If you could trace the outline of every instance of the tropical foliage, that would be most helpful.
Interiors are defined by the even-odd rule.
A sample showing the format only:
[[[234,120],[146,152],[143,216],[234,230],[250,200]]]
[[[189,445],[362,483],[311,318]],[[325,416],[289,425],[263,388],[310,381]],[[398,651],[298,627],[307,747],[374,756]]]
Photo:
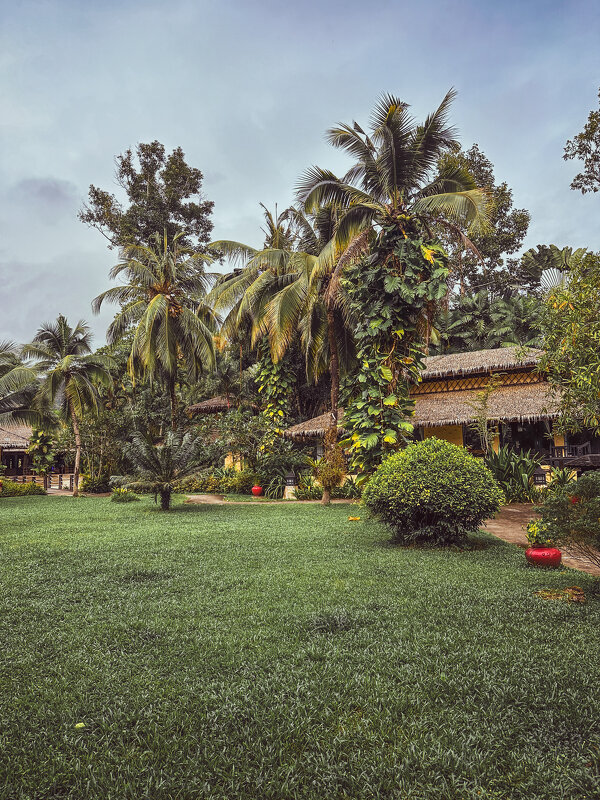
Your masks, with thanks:
[[[537,495],[533,483],[533,477],[535,470],[539,468],[541,464],[540,459],[530,451],[522,453],[514,451],[504,445],[497,453],[492,449],[487,453],[485,461],[492,474],[509,502],[528,502],[536,499]]]
[[[560,283],[548,293],[543,307],[542,320],[545,353],[540,367],[547,372],[549,380],[555,388],[560,409],[560,417],[556,427],[561,431],[575,431],[587,428],[600,432],[600,254],[587,253],[582,256],[574,257],[565,281]]]
[[[74,496],[78,496],[81,453],[80,423],[87,412],[98,413],[98,385],[112,386],[112,378],[110,372],[113,362],[109,357],[91,352],[91,333],[89,328],[81,319],[73,329],[62,314],[54,323],[46,323],[39,328],[32,342],[23,348],[23,356],[35,361],[41,375],[38,396],[41,403],[45,402],[57,407],[61,411],[63,418],[71,423],[75,439]]]
[[[169,511],[171,496],[177,482],[190,475],[201,466],[199,439],[190,432],[183,434],[169,430],[165,436],[164,441],[156,445],[137,433],[133,434],[132,441],[125,446],[125,454],[130,463],[136,479],[129,481],[124,488],[136,491],[149,492],[160,498],[161,511]]]
[[[119,302],[122,307],[107,331],[108,343],[115,343],[133,326],[134,332],[128,364],[129,374],[162,381],[169,391],[172,427],[176,426],[177,402],[176,384],[180,363],[184,368],[189,381],[194,381],[204,368],[213,368],[215,359],[213,335],[216,330],[214,315],[204,302],[208,283],[203,267],[207,257],[183,248],[178,234],[171,243],[165,233],[162,237],[156,234],[151,246],[133,245],[122,250],[124,259],[111,270],[110,277],[115,278],[124,275],[126,283],[103,292],[93,302],[93,311],[98,312],[105,301]]]
[[[600,471],[586,472],[574,483],[546,495],[542,504],[536,509],[540,514],[540,525],[550,539],[575,554],[600,567],[600,527],[598,523],[600,516]]]

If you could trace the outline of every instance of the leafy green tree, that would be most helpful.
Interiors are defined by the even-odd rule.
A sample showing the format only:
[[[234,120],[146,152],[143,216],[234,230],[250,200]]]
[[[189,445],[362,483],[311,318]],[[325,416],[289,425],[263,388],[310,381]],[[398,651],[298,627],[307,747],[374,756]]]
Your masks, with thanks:
[[[116,182],[127,195],[128,206],[124,206],[114,195],[93,185],[89,188],[89,201],[78,214],[81,221],[101,232],[108,241],[110,247],[125,247],[133,244],[152,247],[156,233],[161,236],[164,231],[171,242],[177,234],[181,235],[180,245],[199,251],[204,249],[209,240],[212,229],[210,218],[214,204],[204,199],[201,193],[203,176],[201,171],[186,164],[184,151],[179,146],[167,156],[164,145],[156,141],[138,144],[135,153],[130,149],[116,157]]]
[[[584,194],[590,192],[597,192],[600,188],[600,109],[590,112],[588,119],[581,133],[577,134],[572,140],[567,141],[563,156],[565,160],[577,159],[583,161],[583,170],[575,176],[571,184],[572,189],[579,190]],[[600,101],[600,88],[598,95]]]
[[[299,235],[298,248],[308,256],[292,282],[278,292],[268,304],[265,315],[272,350],[277,358],[282,357],[300,330],[302,346],[305,355],[307,376],[316,382],[327,369],[329,376],[330,391],[329,404],[329,422],[325,436],[325,462],[323,468],[334,468],[335,450],[337,440],[340,379],[355,362],[354,330],[355,322],[350,313],[345,293],[336,270],[342,252],[334,241],[339,210],[332,203],[318,209],[314,214],[306,215],[296,209],[289,211],[297,226]],[[324,487],[322,503],[326,505],[330,502],[330,487]]]
[[[552,287],[542,285],[549,281],[552,285],[560,280],[563,274],[569,270],[573,258],[579,258],[585,254],[585,248],[580,248],[574,251],[569,247],[559,248],[553,244],[548,245],[539,245],[535,248],[531,248],[522,255],[518,269],[518,280],[522,285],[526,285],[536,291],[541,285],[543,289]]]
[[[97,314],[105,300],[121,303],[121,310],[108,328],[107,337],[109,343],[115,343],[134,325],[134,332],[128,364],[130,375],[162,380],[168,390],[170,399],[172,428],[177,425],[177,396],[176,387],[179,365],[182,364],[190,381],[194,381],[204,368],[214,368],[215,358],[213,335],[216,330],[216,320],[205,302],[208,281],[202,267],[208,256],[193,252],[181,246],[181,237],[177,234],[171,246],[165,234],[162,238],[156,235],[151,247],[135,245],[123,249],[124,260],[109,272],[112,279],[124,274],[127,283],[107,290],[93,300],[93,309]]]
[[[600,254],[590,252],[573,260],[566,281],[559,284],[546,295],[541,320],[545,352],[539,367],[547,373],[549,381],[555,389],[560,411],[557,427],[561,432],[577,431],[587,427],[600,434]]]
[[[298,272],[306,268],[307,254],[297,252],[294,247],[296,237],[288,209],[278,215],[273,215],[263,204],[265,222],[263,246],[260,250],[233,240],[220,240],[212,243],[211,247],[225,255],[235,264],[242,264],[219,280],[207,298],[217,313],[226,313],[221,331],[230,341],[244,333],[250,340],[253,348],[258,345],[259,374],[258,378],[259,390],[265,400],[265,414],[279,422],[290,415],[292,392],[296,383],[289,364],[281,360],[284,352],[276,353],[267,344],[266,311],[272,299],[281,289],[290,285]]]
[[[506,290],[514,285],[516,261],[505,258],[518,251],[528,230],[530,215],[526,209],[514,209],[512,191],[506,182],[496,183],[493,165],[475,143],[469,150],[444,154],[440,160],[441,171],[454,169],[465,170],[471,174],[476,185],[485,189],[490,199],[489,214],[489,223],[484,232],[472,232],[470,239],[474,249],[464,238],[445,235],[444,242],[449,251],[451,274],[454,282],[458,284],[460,295],[464,296],[468,289],[483,287],[490,289],[496,295],[505,294]]]
[[[499,341],[500,346],[538,347],[541,345],[540,328],[541,302],[538,297],[529,295],[515,295],[505,300],[499,298],[494,304],[491,311],[491,315],[493,326],[493,334]]]
[[[45,476],[50,470],[54,462],[55,456],[55,441],[51,435],[41,430],[33,429],[27,453],[31,455],[32,459],[32,470],[41,476]]]
[[[87,412],[98,413],[98,398],[97,385],[111,386],[112,382],[110,371],[113,361],[105,356],[91,353],[91,333],[89,327],[81,320],[74,328],[70,327],[65,317],[60,315],[54,323],[44,323],[37,332],[32,342],[23,347],[23,357],[35,360],[42,377],[38,393],[42,399],[59,406],[65,417],[72,425],[75,439],[74,496],[78,495],[81,453],[80,423]]]
[[[170,509],[171,497],[175,484],[199,469],[202,464],[202,440],[189,432],[184,434],[174,431],[168,431],[162,443],[154,444],[137,432],[133,433],[132,441],[125,445],[125,453],[138,479],[128,483],[127,488],[140,491],[149,491],[160,497],[161,510],[166,511]]]

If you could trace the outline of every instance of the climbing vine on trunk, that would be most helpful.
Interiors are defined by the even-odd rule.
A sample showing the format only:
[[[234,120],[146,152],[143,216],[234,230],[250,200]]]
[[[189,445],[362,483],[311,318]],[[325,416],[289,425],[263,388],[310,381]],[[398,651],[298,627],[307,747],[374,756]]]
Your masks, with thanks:
[[[273,421],[277,429],[291,414],[291,403],[294,389],[296,385],[296,376],[289,362],[289,358],[285,356],[275,364],[272,359],[268,341],[266,337],[258,346],[259,364],[257,379],[259,385],[258,390],[264,399],[263,414]]]
[[[423,363],[424,347],[429,337],[430,321],[437,303],[447,292],[447,257],[442,247],[425,236],[416,219],[398,212],[391,212],[368,255],[347,270],[344,284],[352,310],[362,324],[355,332],[359,370],[346,402],[344,426],[350,435],[340,444],[347,447],[351,460],[351,471],[368,476],[381,462],[382,458],[406,442],[413,429],[410,419],[415,404],[409,397],[410,386],[418,382]]]

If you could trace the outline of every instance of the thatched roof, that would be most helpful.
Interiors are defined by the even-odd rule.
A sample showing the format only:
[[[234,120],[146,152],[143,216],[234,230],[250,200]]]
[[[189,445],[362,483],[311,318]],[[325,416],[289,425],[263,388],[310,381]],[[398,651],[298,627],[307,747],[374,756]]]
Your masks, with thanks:
[[[292,440],[301,441],[309,439],[319,439],[323,437],[328,426],[331,412],[326,413],[293,426],[283,432],[283,436]],[[344,413],[343,409],[338,409],[338,432],[341,432]]]
[[[546,382],[499,387],[492,392],[488,401],[488,417],[491,422],[533,422],[558,416],[557,401],[548,393],[549,387]],[[467,424],[474,421],[476,412],[470,404],[475,400],[476,392],[469,390],[420,395],[415,397],[415,415],[410,420],[413,425],[425,427]],[[284,437],[297,441],[322,438],[329,423],[329,412],[286,429]],[[343,431],[343,411],[340,409],[338,421],[340,431]]]
[[[493,422],[533,422],[558,416],[557,402],[548,392],[548,383],[541,383],[500,387],[496,389],[490,394],[488,402],[488,419]],[[420,395],[415,398],[415,414],[411,421],[415,426],[431,427],[436,426],[466,424],[475,420],[475,410],[468,404],[473,402],[476,394],[472,391],[464,391]]]
[[[424,359],[424,369],[421,374],[423,380],[444,377],[482,373],[490,373],[495,371],[510,370],[535,367],[541,358],[542,351],[535,348],[507,347],[446,355],[430,356]]]
[[[28,447],[32,433],[32,429],[28,426],[16,425],[8,425],[0,427],[0,449],[23,450]]]
[[[212,414],[226,412],[236,404],[229,400],[224,396],[216,396],[192,405],[187,408],[187,412],[191,414]]]

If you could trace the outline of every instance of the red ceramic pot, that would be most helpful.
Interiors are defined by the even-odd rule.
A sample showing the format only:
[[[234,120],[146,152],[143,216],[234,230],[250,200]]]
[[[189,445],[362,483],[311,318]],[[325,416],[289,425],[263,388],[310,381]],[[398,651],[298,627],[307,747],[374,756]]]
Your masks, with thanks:
[[[251,491],[254,496],[260,496],[263,494],[263,490],[261,486],[256,485],[252,487]]]
[[[558,568],[561,564],[561,552],[559,549],[552,547],[531,547],[526,550],[525,556],[530,565],[548,568]]]

